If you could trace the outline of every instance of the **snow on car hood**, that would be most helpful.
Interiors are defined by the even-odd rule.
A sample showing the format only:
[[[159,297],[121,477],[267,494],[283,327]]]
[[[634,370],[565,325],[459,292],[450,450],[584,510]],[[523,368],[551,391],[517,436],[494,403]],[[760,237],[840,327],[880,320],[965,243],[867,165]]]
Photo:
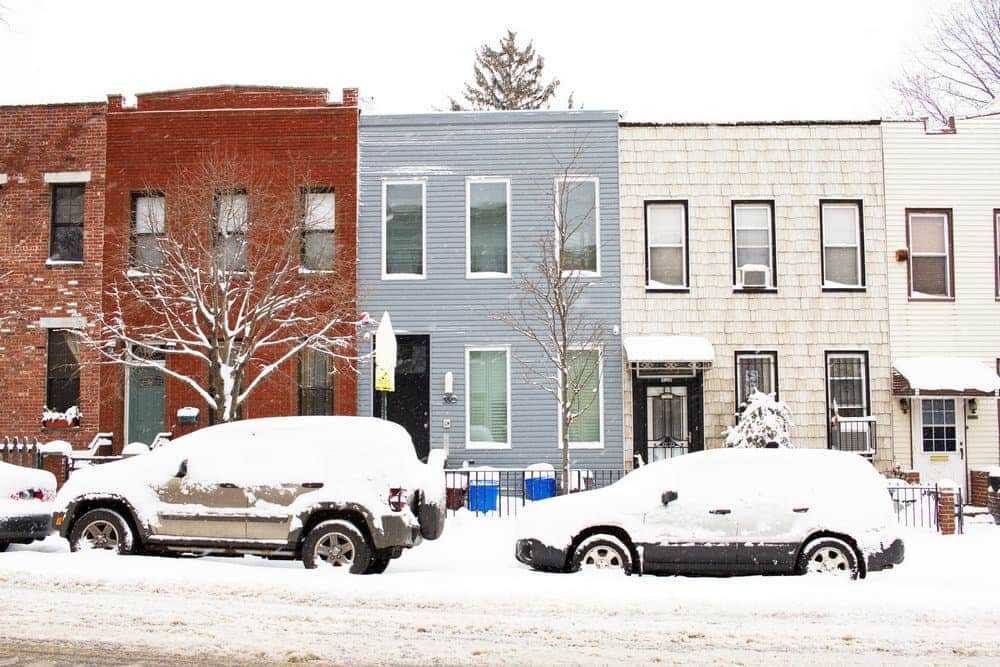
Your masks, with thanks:
[[[51,514],[53,503],[37,499],[23,500],[12,500],[9,494],[27,490],[42,490],[54,495],[57,484],[54,475],[48,471],[18,466],[0,462],[0,517],[37,514]]]

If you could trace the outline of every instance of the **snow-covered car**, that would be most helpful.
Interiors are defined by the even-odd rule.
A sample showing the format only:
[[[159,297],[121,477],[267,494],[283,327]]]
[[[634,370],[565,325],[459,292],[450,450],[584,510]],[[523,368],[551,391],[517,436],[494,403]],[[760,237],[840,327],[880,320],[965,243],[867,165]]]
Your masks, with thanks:
[[[56,496],[56,478],[50,473],[43,470],[12,465],[0,461],[0,552],[5,551],[11,542],[25,544],[46,538],[52,531],[53,501]]]
[[[355,573],[379,573],[405,549],[441,536],[446,518],[443,461],[432,455],[430,465],[419,462],[407,431],[392,422],[362,417],[290,417],[246,420],[200,429],[143,455],[74,472],[56,499],[63,513],[55,521],[73,551],[84,547],[114,549],[121,553],[179,553],[254,554],[276,558],[300,558],[308,569],[325,562]]]
[[[517,560],[539,570],[576,571],[583,567],[620,568],[627,572],[667,574],[840,573],[853,578],[903,562],[904,544],[899,538],[885,479],[862,457],[846,452],[798,449],[721,449],[689,454],[644,466],[602,489],[536,502],[521,518],[515,552]]]

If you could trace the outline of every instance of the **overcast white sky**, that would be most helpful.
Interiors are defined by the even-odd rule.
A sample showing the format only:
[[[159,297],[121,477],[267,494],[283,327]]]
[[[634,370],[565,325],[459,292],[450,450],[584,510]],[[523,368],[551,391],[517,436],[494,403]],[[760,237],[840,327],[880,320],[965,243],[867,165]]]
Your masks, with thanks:
[[[888,85],[908,51],[916,47],[931,14],[950,0],[796,0],[613,2],[548,3],[543,0],[408,2],[361,0],[342,2],[172,0],[168,2],[117,1],[3,0],[8,27],[0,26],[0,104],[100,100],[110,93],[131,93],[226,83],[328,87],[337,99],[342,87],[359,87],[368,112],[418,112],[446,108],[448,95],[458,93],[471,74],[475,49],[484,41],[495,41],[508,27],[534,40],[549,73],[561,78],[560,105],[571,90],[586,108],[618,109],[630,120],[748,120],[874,118],[889,112]]]

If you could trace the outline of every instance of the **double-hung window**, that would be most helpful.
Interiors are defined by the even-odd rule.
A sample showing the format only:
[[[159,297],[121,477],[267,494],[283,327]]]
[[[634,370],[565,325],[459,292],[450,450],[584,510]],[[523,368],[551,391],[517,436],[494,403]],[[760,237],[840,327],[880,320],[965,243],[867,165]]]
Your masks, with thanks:
[[[599,212],[598,179],[591,177],[567,177],[558,179],[556,183],[556,213],[561,245],[561,267],[563,271],[576,271],[587,274],[599,274]]]
[[[217,268],[224,271],[245,271],[247,266],[247,236],[249,221],[248,197],[246,191],[221,191],[216,193],[215,203],[216,227],[216,254]]]
[[[951,210],[908,210],[907,215],[910,289],[910,297],[914,299],[949,299],[954,297],[951,216]]]
[[[78,408],[80,399],[80,361],[79,338],[73,331],[62,329],[48,329],[46,385],[46,408],[52,411],[64,413],[73,408]]]
[[[865,284],[862,204],[858,201],[822,201],[820,205],[821,221],[823,289],[834,289],[863,288]]]
[[[467,413],[466,417],[467,448],[510,448],[510,383],[509,352],[508,348],[471,348],[466,350]]]
[[[776,261],[774,211],[774,201],[733,201],[732,206],[734,274],[734,285],[738,288],[774,288],[776,284]]]
[[[301,266],[305,269],[310,270],[329,271],[335,269],[335,197],[333,189],[309,189],[302,193],[303,217]]]
[[[334,406],[334,392],[333,359],[330,355],[310,348],[304,348],[299,355],[299,415],[332,415]]]
[[[777,358],[777,352],[769,351],[765,352],[735,352],[736,380],[736,411],[740,414],[742,407],[752,394],[757,391],[778,397]]]
[[[826,366],[829,436],[829,447],[835,449],[858,452],[871,452],[874,448],[873,438],[874,434],[872,422],[867,419],[870,415],[868,357],[867,352],[826,352]]]
[[[687,202],[646,202],[645,207],[647,254],[647,289],[653,290],[666,289],[686,289],[689,285],[688,262],[688,247]]]
[[[402,182],[383,182],[383,278],[423,278],[425,261],[425,183],[421,181],[406,181]]]
[[[142,271],[155,270],[162,265],[161,243],[165,230],[165,196],[159,193],[133,193],[132,198],[132,218],[130,266]]]
[[[569,394],[571,412],[574,416],[568,430],[570,446],[585,448],[599,448],[603,446],[602,433],[602,411],[603,395],[601,365],[601,355],[598,349],[576,349],[570,351],[568,359],[568,373],[571,390]]]
[[[483,178],[476,178],[467,180],[467,273],[469,277],[505,277],[510,275],[509,270],[510,255],[509,250],[509,181],[501,179]]]
[[[63,262],[78,262],[83,260],[84,191],[85,187],[81,184],[59,184],[52,187],[50,250],[49,260]]]

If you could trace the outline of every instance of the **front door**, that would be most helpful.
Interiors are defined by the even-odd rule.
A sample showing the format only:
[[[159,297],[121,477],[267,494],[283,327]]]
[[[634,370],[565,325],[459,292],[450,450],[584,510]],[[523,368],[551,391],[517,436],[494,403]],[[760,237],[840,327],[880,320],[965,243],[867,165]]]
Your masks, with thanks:
[[[964,492],[966,473],[964,436],[965,432],[963,399],[954,398],[915,398],[911,412],[914,430],[912,439],[914,468],[920,473],[921,482],[933,484],[942,480],[950,480],[960,485]]]
[[[395,392],[373,392],[373,416],[381,417],[384,399],[387,419],[403,426],[411,437],[418,457],[426,462],[430,447],[430,337],[423,335],[399,335],[397,339],[397,356],[395,386]]]
[[[148,445],[152,444],[157,434],[164,431],[164,373],[158,365],[148,367],[136,367],[128,369],[128,401],[126,442],[141,442]]]
[[[693,378],[662,380],[633,378],[633,415],[634,453],[644,464],[703,449],[702,373],[698,372],[697,376]]]

